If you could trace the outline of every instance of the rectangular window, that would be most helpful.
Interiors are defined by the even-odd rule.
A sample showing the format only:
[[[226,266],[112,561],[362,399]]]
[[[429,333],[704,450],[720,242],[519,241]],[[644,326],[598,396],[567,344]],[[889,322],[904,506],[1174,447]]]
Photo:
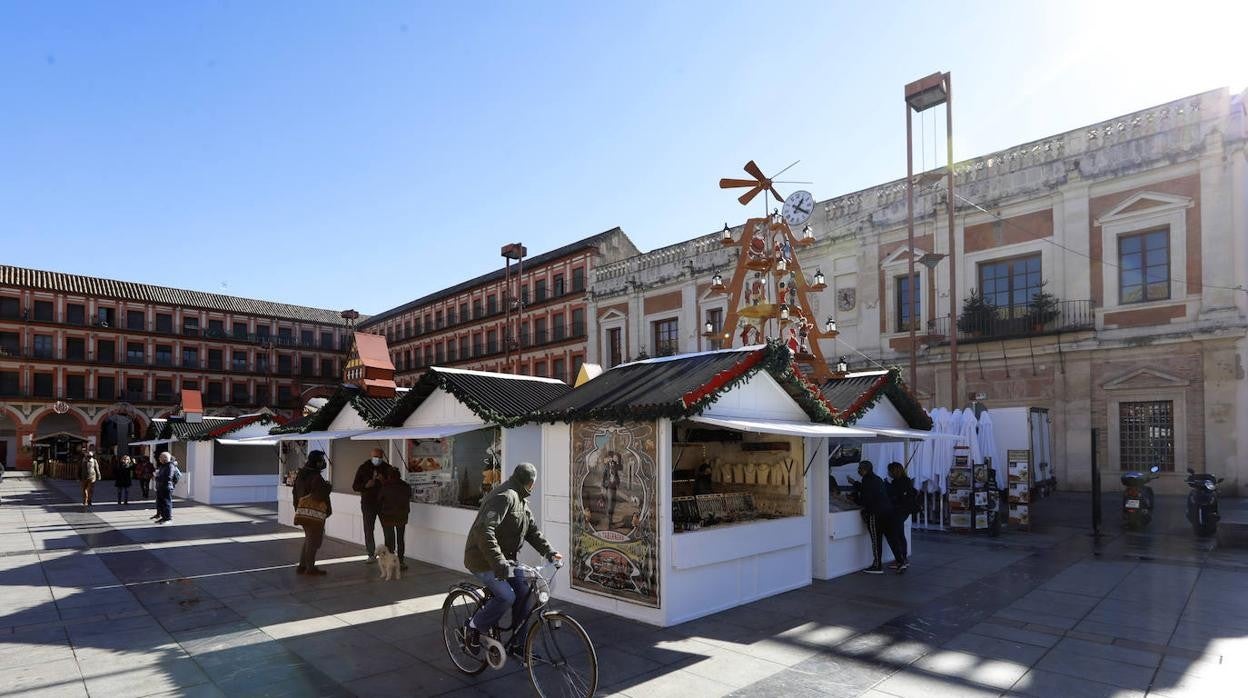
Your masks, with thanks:
[[[279,327],[277,335],[277,343],[284,346],[291,346],[294,344],[292,328],[286,327]]]
[[[437,310],[434,314],[435,329],[442,329],[445,325],[444,320],[444,316],[443,311]]]
[[[223,350],[215,349],[210,349],[208,352],[207,363],[207,368],[211,370],[223,370],[224,366],[224,357]]]
[[[172,314],[160,313],[156,313],[155,327],[156,331],[162,333],[173,333],[173,318]]]
[[[146,317],[143,311],[129,310],[126,315],[126,329],[136,331],[142,331],[146,329]]]
[[[560,341],[566,338],[565,317],[563,313],[556,313],[551,316],[553,341]]]
[[[435,344],[435,355],[434,359],[435,365],[442,365],[445,361],[444,342],[439,342]]]
[[[608,368],[614,367],[623,363],[622,328],[612,328],[607,331],[607,346]]]
[[[232,353],[231,370],[235,372],[247,372],[247,351],[233,351]]]
[[[156,366],[173,366],[173,357],[172,346],[168,345],[156,345],[154,355]]]
[[[334,363],[333,359],[322,358],[320,361],[320,373],[321,377],[329,378],[335,375]]]
[[[249,388],[246,382],[234,382],[231,386],[231,402],[238,404],[248,404],[250,400]]]
[[[546,283],[545,279],[538,279],[534,281],[534,300],[539,303],[546,300]]]
[[[547,377],[547,365],[545,361],[534,361],[533,366],[533,375],[537,377]]]
[[[270,369],[270,360],[268,354],[264,352],[257,352],[255,358],[255,371],[261,373],[269,373]]]
[[[292,398],[292,393],[291,386],[287,385],[279,385],[277,391],[277,402],[279,406],[283,406],[291,402]]]
[[[566,381],[567,378],[564,373],[565,367],[565,361],[561,358],[552,359],[551,377],[560,380]]]
[[[53,397],[54,391],[54,382],[53,375],[48,373],[34,373],[33,393],[35,397]]]
[[[573,309],[571,315],[571,336],[576,337],[584,337],[586,333],[585,316],[585,309]]]
[[[141,365],[145,363],[145,346],[141,343],[127,343],[126,348],[126,362],[129,364]]]
[[[1119,469],[1125,471],[1136,470],[1145,472],[1154,465],[1159,465],[1162,471],[1174,471],[1174,444],[1175,438],[1173,401],[1144,401],[1140,402],[1124,402],[1119,404]]]
[[[498,300],[497,295],[491,294],[487,297],[486,306],[487,314],[492,316],[498,312]]]
[[[458,309],[458,316],[461,322],[469,320],[469,311],[467,303],[460,303]]]
[[[146,399],[145,390],[145,380],[142,378],[128,378],[126,382],[126,400],[133,402],[143,401]]]
[[[912,320],[910,303],[912,290],[918,287],[919,276],[916,272],[915,277],[899,276],[895,278],[896,332],[907,331],[911,329]],[[921,305],[921,297],[916,296],[914,300],[914,310],[916,318],[922,318]],[[916,323],[914,329],[919,329]]]
[[[20,393],[20,377],[18,372],[14,371],[4,371],[0,373],[0,396],[17,397]]]
[[[223,383],[216,381],[207,383],[204,399],[207,403],[218,404],[224,402],[223,387]]]
[[[82,375],[66,375],[65,380],[65,397],[72,399],[86,399],[86,377]]]
[[[520,347],[527,347],[531,346],[530,326],[528,321],[525,321],[520,324],[518,340]]]
[[[302,377],[311,377],[315,375],[315,363],[313,358],[308,356],[300,356],[300,372]]]
[[[6,296],[0,298],[0,319],[5,319],[16,320],[21,319],[22,315],[20,300],[19,298]]]
[[[671,318],[654,322],[653,326],[654,356],[670,356],[679,353],[678,318]]]
[[[270,325],[257,324],[255,328],[255,341],[262,343],[269,341],[272,331]]]
[[[260,405],[269,405],[271,392],[269,384],[260,383],[255,386],[253,404]]]
[[[67,337],[65,340],[65,359],[72,361],[86,361],[86,342],[84,338]]]
[[[482,317],[483,313],[482,303],[480,299],[473,299],[472,304],[472,313],[474,319],[478,319]]]
[[[51,301],[44,301],[36,300],[34,303],[34,320],[42,322],[54,322],[54,303]]]
[[[1039,254],[1024,257],[983,263],[979,264],[979,287],[986,302],[996,307],[1000,316],[1015,318],[1025,317],[1028,312],[1028,305],[1034,296],[1042,291],[1041,258]]]
[[[232,334],[235,339],[247,339],[249,334],[248,330],[248,326],[246,322],[234,322],[232,325]]]
[[[469,338],[466,334],[458,339],[458,355],[461,361],[470,358],[469,347]]]
[[[447,308],[446,313],[446,324],[448,327],[456,324],[456,313],[455,308],[452,306]]]
[[[50,335],[34,335],[32,344],[33,356],[36,358],[44,358],[48,359],[53,358],[54,353],[53,342],[53,337]]]
[[[112,363],[116,361],[116,348],[114,340],[97,340],[96,345],[96,356],[98,362],[105,363]]]
[[[85,314],[85,306],[81,304],[71,304],[66,304],[66,321],[68,324],[81,325],[86,325]]]
[[[424,316],[423,325],[426,333],[432,331],[433,327],[432,319],[432,315],[427,312]]]
[[[277,371],[279,375],[292,375],[292,360],[290,355],[278,355],[278,366]]]
[[[446,339],[445,347],[446,345],[446,359],[447,363],[451,363],[457,360],[456,349],[456,342],[454,338]]]
[[[1162,229],[1146,232],[1120,236],[1118,240],[1119,249],[1118,253],[1120,290],[1119,297],[1121,304],[1148,302],[1170,299],[1169,229]]]
[[[218,319],[208,320],[208,327],[207,336],[217,338],[221,338],[225,337],[224,325],[224,321]]]
[[[412,350],[408,350],[404,352],[403,365],[405,370],[410,370],[415,368],[413,354]]]
[[[96,324],[106,328],[116,327],[116,312],[114,308],[104,307],[97,307]]]
[[[564,278],[563,274],[555,274],[553,278],[553,297],[557,298],[563,296],[565,292]]]
[[[423,359],[424,365],[428,366],[433,365],[433,353],[432,346],[426,345],[423,349]]]
[[[529,301],[529,288],[527,284],[521,285],[519,301],[523,304],[527,304]]]
[[[580,292],[585,290],[585,269],[581,267],[572,269],[572,292]]]
[[[157,379],[155,382],[155,399],[162,402],[172,400],[173,396],[173,381],[170,379]]]
[[[181,383],[182,389],[187,390],[199,390],[199,381],[194,380],[183,379]]]
[[[498,334],[497,330],[488,330],[486,334],[486,348],[488,354],[493,355],[499,351],[498,338]]]
[[[0,356],[18,357],[21,353],[20,340],[20,334],[15,332],[0,332]]]
[[[302,346],[309,348],[315,347],[315,334],[313,330],[301,330],[300,339]]]
[[[116,399],[116,381],[114,377],[110,376],[97,376],[96,381],[96,398],[100,400],[112,401]]]
[[[724,310],[720,307],[706,310],[706,319],[704,325],[705,330],[708,325],[711,335],[708,339],[711,349],[721,349],[723,337]]]
[[[320,332],[320,349],[333,350],[334,347],[333,332]],[[409,331],[410,336],[410,322],[408,323]]]
[[[183,335],[188,336],[199,336],[199,319],[196,317],[185,317],[184,315],[182,330]]]
[[[182,367],[194,369],[200,368],[198,357],[198,348],[183,348],[182,353]]]
[[[576,355],[572,357],[571,372],[568,378],[568,382],[575,382],[578,378],[582,367],[584,363],[584,357],[580,355]]]

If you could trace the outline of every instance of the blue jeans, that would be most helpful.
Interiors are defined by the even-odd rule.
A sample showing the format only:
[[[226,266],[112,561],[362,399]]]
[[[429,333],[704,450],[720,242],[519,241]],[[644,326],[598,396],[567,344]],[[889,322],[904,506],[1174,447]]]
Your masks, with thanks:
[[[492,597],[473,617],[474,627],[483,632],[497,625],[509,606],[512,610],[512,625],[524,615],[524,603],[528,594],[529,584],[527,580],[513,577],[506,580],[498,580],[492,571],[475,573],[476,577],[491,591]]]

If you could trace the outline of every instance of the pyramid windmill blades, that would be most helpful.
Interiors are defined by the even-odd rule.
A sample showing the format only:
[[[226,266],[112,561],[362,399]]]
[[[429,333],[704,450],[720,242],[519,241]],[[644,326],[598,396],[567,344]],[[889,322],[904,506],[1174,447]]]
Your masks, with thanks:
[[[745,171],[756,179],[761,183],[766,181],[767,179],[763,174],[761,170],[753,160],[749,160],[744,167]]]
[[[763,186],[761,184],[755,183],[754,188],[738,198],[739,202],[743,205],[747,205],[754,198],[763,190]]]
[[[755,180],[749,180],[726,178],[722,178],[719,183],[720,188],[726,189],[727,188],[753,187],[758,186],[759,183]]]

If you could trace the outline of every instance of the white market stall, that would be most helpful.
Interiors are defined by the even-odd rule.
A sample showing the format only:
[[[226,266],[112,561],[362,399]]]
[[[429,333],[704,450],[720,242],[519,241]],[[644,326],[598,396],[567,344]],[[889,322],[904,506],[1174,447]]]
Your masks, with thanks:
[[[384,421],[395,426],[352,436],[351,441],[386,442],[391,456],[390,462],[401,469],[413,490],[413,502],[406,533],[406,556],[453,569],[462,569],[466,537],[476,515],[482,496],[508,477],[520,462],[532,462],[539,468],[539,478],[530,502],[538,517],[546,469],[542,461],[542,428],[538,425],[515,425],[532,411],[571,390],[564,382],[554,379],[433,367],[399,400]]]
[[[793,371],[788,350],[778,343],[738,349],[645,360],[615,367],[542,408],[533,419],[544,423],[542,528],[554,546],[570,557],[569,584],[557,587],[555,594],[586,606],[660,626],[673,625],[807,585],[870,549],[865,531],[835,530],[837,546],[826,545],[827,509],[826,443],[882,438],[879,432],[842,425],[829,401]]]
[[[183,475],[175,489],[174,495],[207,504],[274,502],[277,498],[279,479],[279,464],[275,441],[256,440],[266,435],[277,421],[271,413],[262,412],[238,417],[203,417],[198,421],[175,418],[154,421],[160,436],[133,445],[152,446],[154,463],[156,454],[167,449],[179,462]]]

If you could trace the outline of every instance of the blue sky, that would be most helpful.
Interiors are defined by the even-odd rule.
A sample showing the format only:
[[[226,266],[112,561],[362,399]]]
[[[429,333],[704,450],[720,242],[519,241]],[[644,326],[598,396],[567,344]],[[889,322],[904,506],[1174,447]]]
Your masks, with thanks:
[[[0,13],[0,262],[372,313],[498,267],[500,245],[522,240],[533,254],[620,225],[644,251],[743,221],[747,211],[716,183],[754,158],[768,173],[801,159],[789,173],[822,200],[904,175],[903,84],[936,70],[952,70],[955,90],[955,158],[971,157],[1213,87],[1243,88],[1248,78],[1240,34],[1248,16],[1242,4],[1179,3],[971,2],[930,3],[674,2],[665,3],[3,2]]]

